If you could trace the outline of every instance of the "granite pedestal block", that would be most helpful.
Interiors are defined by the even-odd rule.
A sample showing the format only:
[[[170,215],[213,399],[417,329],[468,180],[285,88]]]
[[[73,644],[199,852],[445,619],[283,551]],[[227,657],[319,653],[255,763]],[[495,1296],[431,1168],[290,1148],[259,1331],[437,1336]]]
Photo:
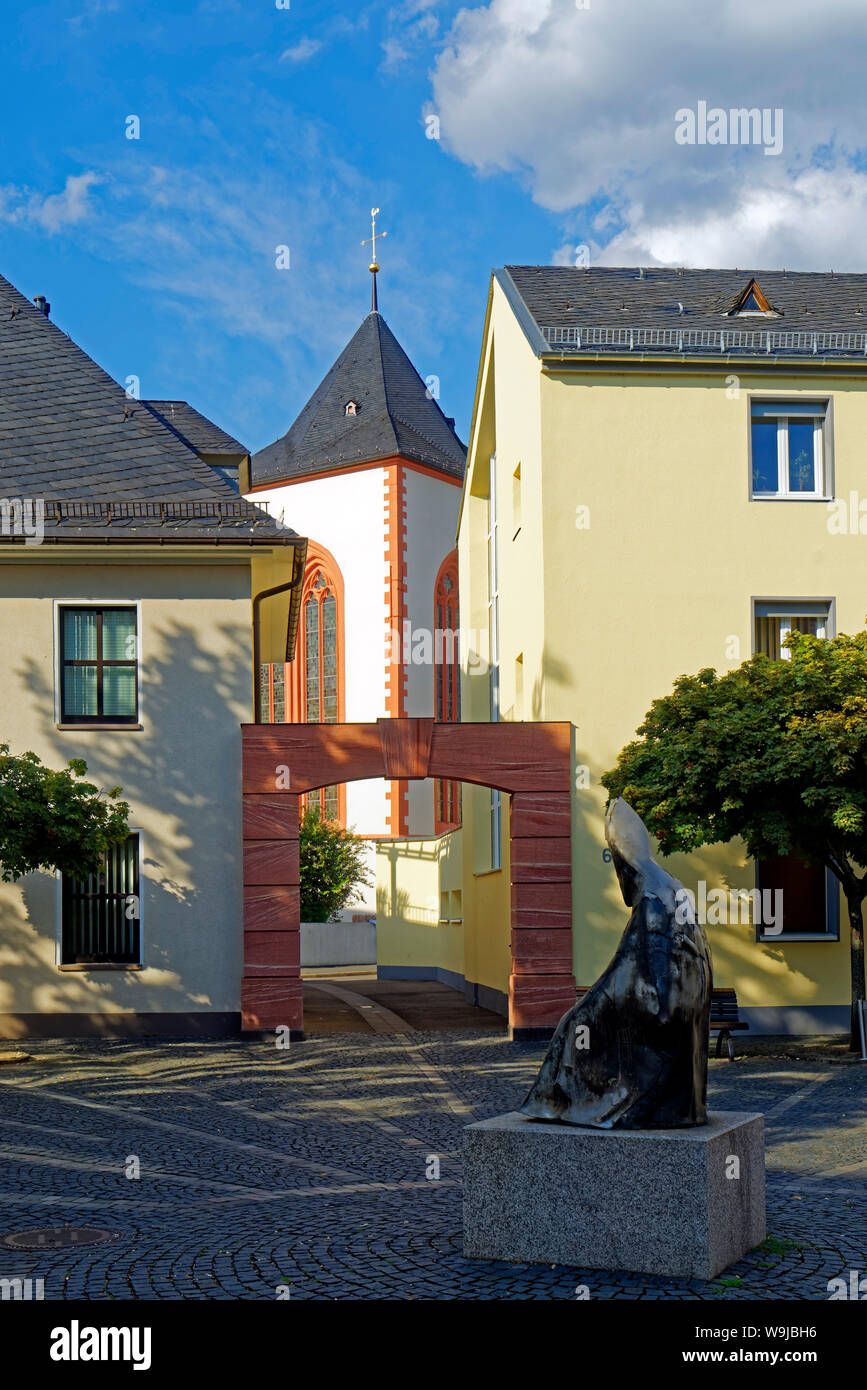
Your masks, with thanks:
[[[763,1116],[751,1113],[715,1112],[703,1127],[647,1130],[603,1130],[530,1120],[514,1112],[464,1128],[464,1255],[478,1259],[561,1264],[613,1270],[617,1269],[709,1280],[764,1240],[766,1232]]]

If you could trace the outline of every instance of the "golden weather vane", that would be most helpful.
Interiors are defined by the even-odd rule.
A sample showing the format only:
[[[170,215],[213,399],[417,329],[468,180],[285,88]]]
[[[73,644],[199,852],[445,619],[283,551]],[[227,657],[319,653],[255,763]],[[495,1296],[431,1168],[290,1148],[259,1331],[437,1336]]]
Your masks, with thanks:
[[[372,311],[378,311],[377,286],[377,275],[379,268],[376,257],[376,245],[377,235],[380,239],[386,236],[387,232],[376,232],[376,218],[379,213],[379,208],[371,208],[371,221],[372,233],[371,237],[362,241],[362,246],[372,244],[372,257],[369,269],[373,277],[372,286]]]

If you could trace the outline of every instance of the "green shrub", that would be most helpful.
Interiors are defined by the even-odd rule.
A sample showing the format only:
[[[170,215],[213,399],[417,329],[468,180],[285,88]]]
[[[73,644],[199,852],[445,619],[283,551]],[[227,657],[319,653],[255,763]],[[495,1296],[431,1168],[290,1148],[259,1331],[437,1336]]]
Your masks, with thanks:
[[[318,808],[312,807],[305,812],[300,821],[300,877],[301,921],[325,922],[333,919],[339,910],[360,898],[360,887],[371,882],[364,861],[365,842],[335,823],[323,819]]]
[[[0,743],[0,879],[9,882],[36,870],[57,870],[76,879],[84,879],[98,870],[110,845],[121,843],[128,834],[129,806],[119,798],[121,790],[118,786],[103,792],[95,785],[83,780],[88,767],[83,759],[70,759],[62,772],[47,768],[32,750],[12,756],[8,744]]]

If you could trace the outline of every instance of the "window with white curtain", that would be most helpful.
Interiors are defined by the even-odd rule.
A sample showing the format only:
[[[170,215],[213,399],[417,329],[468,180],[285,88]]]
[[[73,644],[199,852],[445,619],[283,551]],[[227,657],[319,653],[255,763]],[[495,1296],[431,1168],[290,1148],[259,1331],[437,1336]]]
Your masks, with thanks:
[[[794,631],[823,638],[829,635],[829,623],[830,605],[828,601],[808,601],[783,600],[779,601],[756,601],[754,608],[754,653],[762,653],[775,660],[789,660],[790,652],[784,644],[789,634]]]

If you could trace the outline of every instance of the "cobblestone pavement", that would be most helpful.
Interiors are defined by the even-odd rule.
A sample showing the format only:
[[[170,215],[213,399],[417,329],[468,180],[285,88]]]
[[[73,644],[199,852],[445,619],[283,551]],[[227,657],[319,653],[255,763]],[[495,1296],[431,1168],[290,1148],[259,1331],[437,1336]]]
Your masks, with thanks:
[[[570,1268],[467,1261],[461,1255],[460,1148],[463,1125],[516,1107],[544,1049],[513,1044],[492,1030],[403,1034],[341,1033],[278,1050],[273,1041],[194,1043],[28,1041],[29,1062],[0,1067],[0,1233],[65,1223],[109,1227],[119,1234],[108,1246],[30,1253],[0,1249],[0,1277],[43,1277],[46,1299],[273,1299],[287,1282],[292,1299],[574,1299],[577,1285],[586,1284],[593,1299],[828,1299],[827,1280],[856,1269],[867,1275],[867,1067],[756,1057],[710,1063],[711,1108],[764,1111],[768,1132],[768,1242],[710,1284]],[[140,1179],[124,1176],[131,1155],[140,1160]],[[440,1178],[430,1181],[431,1155],[439,1160]]]

